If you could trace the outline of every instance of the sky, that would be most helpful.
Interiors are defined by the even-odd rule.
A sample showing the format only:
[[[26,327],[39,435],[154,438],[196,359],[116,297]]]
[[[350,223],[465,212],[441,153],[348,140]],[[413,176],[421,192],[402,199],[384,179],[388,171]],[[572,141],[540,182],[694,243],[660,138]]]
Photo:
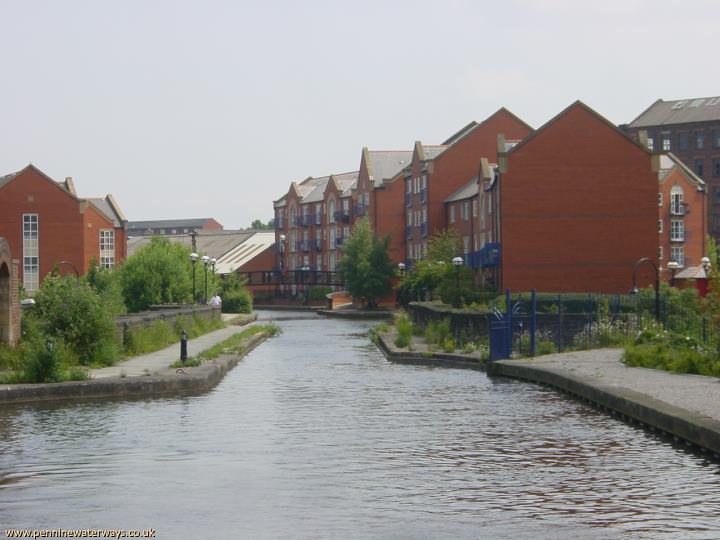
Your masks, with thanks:
[[[715,44],[720,14],[716,0],[629,0],[379,1],[228,1],[0,0],[0,74],[0,175],[18,170],[31,163],[58,181],[72,176],[79,196],[113,194],[128,220],[214,217],[228,229],[247,227],[254,219],[269,220],[273,215],[272,201],[287,193],[291,181],[358,169],[363,146],[375,150],[411,150],[415,140],[437,145],[470,121],[481,121],[503,105],[537,129],[578,98],[616,124],[629,122],[660,97],[667,100],[720,95],[720,73],[715,67]]]

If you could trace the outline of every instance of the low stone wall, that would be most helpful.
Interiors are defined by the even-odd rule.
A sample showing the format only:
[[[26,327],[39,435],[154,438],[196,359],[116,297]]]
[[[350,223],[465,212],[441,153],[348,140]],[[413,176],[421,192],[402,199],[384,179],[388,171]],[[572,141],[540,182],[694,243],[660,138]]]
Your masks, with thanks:
[[[220,309],[207,305],[179,305],[177,306],[152,306],[150,311],[123,315],[116,319],[117,337],[119,343],[124,343],[127,332],[153,324],[156,320],[161,320],[172,326],[178,318],[184,318],[190,320],[195,316],[203,318],[207,320],[214,320],[222,318]]]
[[[485,370],[486,362],[478,358],[471,355],[459,353],[448,353],[436,351],[431,352],[425,351],[411,351],[400,349],[394,345],[394,339],[396,334],[393,329],[388,332],[383,334],[378,334],[376,343],[379,349],[389,361],[406,364],[421,365],[479,370]]]
[[[244,353],[237,355],[223,355],[212,361],[204,362],[199,367],[187,367],[177,370],[169,369],[155,376],[105,378],[49,384],[0,385],[0,405],[6,404],[49,401],[148,396],[156,396],[194,394],[204,392],[216,385],[245,355],[268,338],[265,333],[252,335],[243,343]]]

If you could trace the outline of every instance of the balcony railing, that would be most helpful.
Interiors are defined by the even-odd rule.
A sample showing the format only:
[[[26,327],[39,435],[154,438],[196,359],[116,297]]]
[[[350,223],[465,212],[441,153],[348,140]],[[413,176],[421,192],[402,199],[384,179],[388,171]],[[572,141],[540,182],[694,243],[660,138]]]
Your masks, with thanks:
[[[423,203],[427,202],[427,188],[420,190],[420,202]]]
[[[341,246],[342,245],[344,241],[344,237],[342,236],[338,236],[340,237],[336,237],[335,241],[335,245],[337,246]]]
[[[411,226],[406,226],[405,229],[405,235],[407,239],[412,238],[413,234],[413,227]]]
[[[339,210],[341,211],[336,211],[334,214],[335,221],[340,221],[346,223],[350,222],[349,221],[350,217],[348,212],[344,210]]]
[[[501,246],[499,243],[487,243],[481,250],[468,253],[463,256],[465,264],[475,269],[481,268],[494,267],[498,266],[500,262]]]
[[[428,223],[426,222],[422,223],[421,222],[420,229],[421,235],[422,237],[426,237],[428,233]]]
[[[360,217],[366,215],[366,209],[365,205],[361,204],[358,204],[354,206],[354,212],[355,216]]]
[[[406,193],[405,196],[405,206],[408,207],[412,206],[412,194],[410,193]]]
[[[322,213],[317,213],[315,216],[315,225],[322,225]]]
[[[684,202],[679,204],[671,204],[670,210],[670,214],[676,216],[682,216],[686,215],[690,213],[690,205]]]
[[[314,223],[315,216],[310,214],[304,214],[302,217],[302,227],[307,227]]]

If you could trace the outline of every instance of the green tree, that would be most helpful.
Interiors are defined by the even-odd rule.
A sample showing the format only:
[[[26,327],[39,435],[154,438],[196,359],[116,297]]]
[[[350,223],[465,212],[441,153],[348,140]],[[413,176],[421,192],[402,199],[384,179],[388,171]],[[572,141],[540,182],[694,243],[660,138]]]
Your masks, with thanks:
[[[451,263],[452,259],[462,253],[462,245],[459,235],[454,231],[443,231],[432,236],[428,242],[427,257],[416,262],[404,280],[400,288],[401,296],[407,300],[413,300],[424,297],[426,292],[431,294],[444,283],[454,282],[455,276],[455,269]]]
[[[271,218],[266,224],[262,220],[258,219],[253,220],[250,226],[251,229],[256,230],[270,230],[274,229],[274,218]]]
[[[357,222],[349,238],[344,244],[344,253],[338,265],[338,270],[342,276],[347,290],[353,297],[362,301],[369,307],[376,307],[378,300],[392,292],[392,286],[391,282],[395,274],[393,266],[388,255],[389,237],[379,238],[373,233],[370,223],[366,217]]]
[[[124,301],[120,270],[101,268],[93,258],[88,272],[83,278],[100,296],[103,303],[111,313],[115,316],[125,313],[127,310]]]
[[[97,364],[108,365],[113,363],[118,355],[118,345],[115,339],[115,328],[114,317],[118,314],[102,300],[102,296],[85,281],[78,283],[73,275],[62,277],[50,274],[44,279],[41,287],[35,296],[36,306],[26,315],[35,319],[35,324],[41,333],[36,340],[42,342],[44,336],[49,336],[61,341],[70,351],[76,355],[80,363],[84,365]]]
[[[222,312],[229,313],[252,313],[253,298],[251,294],[245,286],[245,283],[235,271],[220,279],[219,288],[219,294],[222,300]]]
[[[153,237],[150,243],[142,248],[124,262],[120,271],[122,287],[125,304],[130,312],[142,311],[154,304],[185,303],[192,301],[192,268],[189,257],[190,248],[179,243],[171,243],[167,238]],[[198,263],[197,291],[204,290],[202,263]]]

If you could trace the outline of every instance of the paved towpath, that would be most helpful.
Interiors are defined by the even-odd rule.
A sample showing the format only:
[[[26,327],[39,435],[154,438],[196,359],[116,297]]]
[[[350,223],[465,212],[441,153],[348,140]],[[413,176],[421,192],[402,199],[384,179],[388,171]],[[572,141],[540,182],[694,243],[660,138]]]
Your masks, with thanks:
[[[720,421],[720,379],[698,375],[678,374],[657,370],[638,367],[629,367],[621,363],[622,349],[599,349],[541,356],[531,360],[518,360],[502,361],[502,363],[531,366],[546,371],[581,379],[586,383],[597,387],[627,389],[679,408]]]
[[[164,349],[144,355],[134,357],[110,367],[91,370],[91,379],[101,378],[125,376],[130,377],[157,373],[167,369],[172,364],[180,358],[180,342],[171,345]],[[188,357],[192,357],[235,334],[241,332],[244,327],[230,325],[225,328],[208,333],[188,341]],[[231,314],[222,314],[223,320],[227,321],[237,316]]]

